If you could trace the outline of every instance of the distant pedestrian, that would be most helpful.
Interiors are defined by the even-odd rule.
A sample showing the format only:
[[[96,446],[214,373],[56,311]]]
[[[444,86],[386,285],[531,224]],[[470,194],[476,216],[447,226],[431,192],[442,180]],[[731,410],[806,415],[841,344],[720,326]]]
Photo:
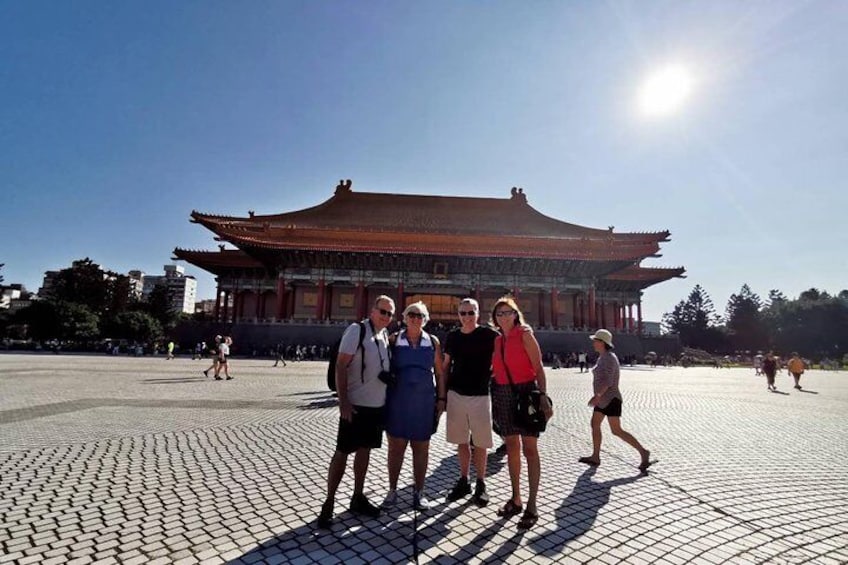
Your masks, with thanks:
[[[174,358],[174,352],[175,344],[172,340],[168,342],[167,347],[167,353],[166,360],[170,360]]]
[[[280,362],[282,362],[283,367],[286,367],[285,354],[286,348],[283,343],[278,343],[275,349],[276,360],[275,361],[274,367],[277,367]]]
[[[806,367],[804,361],[800,358],[796,352],[792,352],[792,356],[787,365],[787,372],[792,375],[795,383],[794,388],[801,391],[800,378],[804,372]]]
[[[578,364],[580,369],[580,373],[583,373],[585,369],[586,371],[587,361],[587,356],[585,352],[581,351],[578,356]]]
[[[650,451],[644,448],[636,438],[622,428],[620,421],[622,410],[622,396],[619,389],[620,365],[617,357],[613,351],[612,333],[605,329],[599,329],[590,338],[593,342],[593,347],[599,356],[595,366],[592,370],[594,395],[587,404],[594,409],[591,421],[593,452],[591,456],[579,458],[579,462],[594,466],[600,465],[600,454],[602,438],[601,425],[604,418],[608,418],[610,429],[614,435],[620,438],[638,451],[642,460],[638,469],[644,473],[655,461],[650,461]]]
[[[769,351],[762,363],[761,371],[766,377],[769,391],[777,392],[777,389],[775,383],[775,379],[778,368],[778,364],[777,360],[774,356],[773,352]]]
[[[214,338],[212,347],[209,351],[212,356],[212,365],[208,368],[202,372],[208,379],[210,370],[214,370],[214,372],[216,379],[220,380],[220,377],[218,377],[219,369],[219,352],[221,344],[222,339],[223,339],[221,335],[216,335]]]

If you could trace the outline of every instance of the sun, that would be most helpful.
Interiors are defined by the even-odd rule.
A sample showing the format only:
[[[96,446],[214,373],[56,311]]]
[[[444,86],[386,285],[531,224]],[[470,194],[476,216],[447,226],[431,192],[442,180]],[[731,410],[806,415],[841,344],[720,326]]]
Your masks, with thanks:
[[[639,109],[645,116],[665,116],[673,114],[681,108],[689,98],[693,87],[692,75],[687,68],[681,65],[669,65],[654,72],[646,78],[639,92]]]

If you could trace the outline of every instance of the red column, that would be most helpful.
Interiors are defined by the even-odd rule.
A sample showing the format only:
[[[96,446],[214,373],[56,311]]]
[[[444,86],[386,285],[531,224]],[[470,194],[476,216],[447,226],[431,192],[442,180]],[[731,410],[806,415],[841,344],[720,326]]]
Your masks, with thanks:
[[[216,288],[217,289],[216,296],[216,302],[215,302],[213,318],[216,322],[220,321],[221,307],[221,296],[222,292],[219,284]]]
[[[395,305],[397,320],[402,322],[402,313],[405,308],[405,304],[404,287],[403,281],[399,281],[398,286],[396,302],[396,307]]]
[[[618,302],[613,302],[613,326],[616,331],[620,330],[621,317],[620,314],[620,306]]]
[[[316,320],[323,320],[324,302],[325,285],[325,281],[323,277],[319,279],[318,285],[315,315]]]
[[[596,329],[597,321],[597,312],[595,296],[595,290],[593,285],[589,290],[588,297],[588,311],[589,315],[588,324],[591,329]]]
[[[286,317],[286,286],[284,276],[279,276],[277,280],[277,286],[276,290],[277,294],[276,299],[276,319],[281,320]]]
[[[558,290],[552,287],[551,292],[551,324],[556,330],[559,326],[559,321],[558,298]]]
[[[519,289],[516,287],[514,287],[511,292],[512,295],[515,301],[516,300],[517,301],[519,297]]]
[[[287,312],[289,316],[294,317],[295,311],[296,289],[294,286],[292,289],[286,292],[287,307]]]
[[[478,303],[478,305],[481,301],[480,297],[481,295],[480,286],[478,285],[474,288],[473,293],[473,297]],[[481,309],[482,308],[482,304],[480,304]]]
[[[606,307],[607,305],[605,301],[600,301],[600,327],[607,328],[606,311]]]
[[[586,327],[586,302],[585,298],[581,296],[578,300],[579,300],[579,327]]]
[[[632,304],[628,304],[627,306],[628,316],[628,329],[631,333],[632,332],[634,328],[633,317]]]
[[[257,288],[255,292],[256,303],[255,306],[255,317],[257,320],[261,318],[261,291]]]
[[[230,290],[224,290],[223,295],[223,311],[222,318],[220,321],[224,322],[228,322],[228,314],[229,306]]]
[[[328,284],[325,289],[325,294],[323,314],[323,319],[328,320],[332,318],[332,304],[334,292],[333,291],[334,287]]]
[[[365,305],[366,297],[364,283],[363,281],[359,281],[357,287],[355,300],[356,306],[356,311],[357,319],[360,320],[365,317]]]
[[[639,301],[638,303],[637,301],[637,306],[638,334],[641,336],[643,333],[643,323],[642,316],[641,301]]]

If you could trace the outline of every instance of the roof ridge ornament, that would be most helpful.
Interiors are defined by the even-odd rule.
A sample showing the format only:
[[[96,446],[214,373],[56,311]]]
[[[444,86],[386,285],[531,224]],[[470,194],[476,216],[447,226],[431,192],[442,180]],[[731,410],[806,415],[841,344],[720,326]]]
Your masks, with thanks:
[[[527,199],[524,193],[523,188],[516,187],[512,187],[511,192],[511,200],[518,201],[527,204]]]
[[[352,181],[349,179],[345,180],[340,180],[338,185],[336,186],[335,193],[337,195],[351,193],[352,191]]]

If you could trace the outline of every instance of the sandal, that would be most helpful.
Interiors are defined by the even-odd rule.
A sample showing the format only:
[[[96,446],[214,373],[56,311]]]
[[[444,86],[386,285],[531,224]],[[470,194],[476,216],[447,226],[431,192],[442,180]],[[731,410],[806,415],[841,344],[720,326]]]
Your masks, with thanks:
[[[524,506],[515,504],[511,498],[506,504],[497,511],[497,516],[509,518],[517,515],[521,513]]]
[[[658,462],[655,458],[654,460],[648,460],[644,461],[640,464],[638,468],[640,472],[645,473],[646,473],[649,468],[650,467],[654,464]]]
[[[593,467],[596,467],[600,465],[600,461],[599,460],[595,460],[590,457],[580,457],[577,462],[583,463],[589,465]]]
[[[537,513],[532,513],[528,510],[524,512],[524,513],[518,523],[517,527],[523,530],[527,530],[531,528],[538,522],[539,516]]]

